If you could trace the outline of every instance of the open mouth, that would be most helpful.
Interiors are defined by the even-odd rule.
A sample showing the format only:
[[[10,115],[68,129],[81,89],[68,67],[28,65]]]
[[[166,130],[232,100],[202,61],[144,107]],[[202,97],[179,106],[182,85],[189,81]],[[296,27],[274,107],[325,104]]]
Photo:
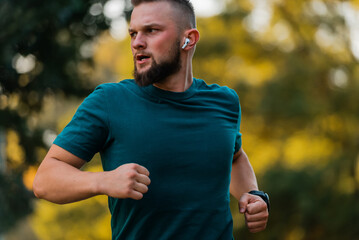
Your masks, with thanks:
[[[151,57],[149,55],[139,54],[137,55],[136,56],[136,60],[141,63],[144,62],[145,62]]]

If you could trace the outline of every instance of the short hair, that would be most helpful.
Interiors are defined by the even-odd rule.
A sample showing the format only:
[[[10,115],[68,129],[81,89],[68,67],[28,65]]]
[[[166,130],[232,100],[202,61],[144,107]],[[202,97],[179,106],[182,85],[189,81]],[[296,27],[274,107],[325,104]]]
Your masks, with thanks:
[[[143,3],[152,2],[167,2],[174,5],[175,9],[179,9],[189,21],[188,22],[188,26],[185,27],[196,28],[196,19],[194,11],[194,8],[192,4],[189,0],[131,0],[132,5],[135,7]]]

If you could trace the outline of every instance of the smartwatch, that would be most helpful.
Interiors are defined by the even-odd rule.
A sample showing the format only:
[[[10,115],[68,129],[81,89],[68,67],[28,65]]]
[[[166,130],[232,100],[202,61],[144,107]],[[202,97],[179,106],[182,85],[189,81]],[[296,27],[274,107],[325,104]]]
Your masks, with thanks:
[[[261,197],[264,200],[267,205],[268,213],[270,208],[270,203],[268,194],[262,191],[261,191],[254,190],[247,193]]]

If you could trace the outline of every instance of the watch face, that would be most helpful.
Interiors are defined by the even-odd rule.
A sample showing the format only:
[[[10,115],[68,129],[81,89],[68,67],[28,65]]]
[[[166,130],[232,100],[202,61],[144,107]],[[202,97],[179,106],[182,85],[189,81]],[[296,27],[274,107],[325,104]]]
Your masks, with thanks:
[[[269,195],[266,193],[264,193],[266,198],[269,200]]]

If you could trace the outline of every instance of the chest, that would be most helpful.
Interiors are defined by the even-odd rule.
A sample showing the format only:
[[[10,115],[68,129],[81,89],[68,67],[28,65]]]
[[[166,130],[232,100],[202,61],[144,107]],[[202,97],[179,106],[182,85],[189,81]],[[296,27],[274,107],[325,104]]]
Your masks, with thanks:
[[[203,156],[210,156],[224,158],[230,157],[233,153],[233,148],[237,127],[237,117],[236,113],[213,104],[203,103],[200,104],[169,102],[164,101],[160,102],[142,101],[135,105],[127,104],[129,105],[114,108],[110,123],[110,129],[113,140],[109,150],[116,154],[122,154],[118,158],[123,160],[123,162],[136,160],[140,163],[144,164],[150,159],[168,156],[172,156],[172,159],[176,159],[181,156],[186,156],[190,155],[196,158]],[[168,163],[172,164],[169,158]],[[116,164],[110,168],[116,167]],[[120,160],[118,164],[122,164]]]
[[[147,168],[150,172],[151,184],[151,190],[146,196],[150,199],[154,199],[158,202],[157,196],[163,196],[163,192],[167,192],[166,202],[179,198],[177,191],[173,191],[173,186],[187,193],[188,201],[195,195],[202,197],[211,192],[221,189],[226,193],[229,182],[237,128],[237,114],[225,108],[203,103],[199,104],[187,104],[175,102],[143,102],[134,106],[128,105],[124,107],[115,108],[110,122],[111,142],[102,154],[104,170],[112,170],[125,163],[137,163]],[[202,189],[200,196],[198,192],[198,188]],[[181,194],[181,199],[186,202],[183,196]]]

